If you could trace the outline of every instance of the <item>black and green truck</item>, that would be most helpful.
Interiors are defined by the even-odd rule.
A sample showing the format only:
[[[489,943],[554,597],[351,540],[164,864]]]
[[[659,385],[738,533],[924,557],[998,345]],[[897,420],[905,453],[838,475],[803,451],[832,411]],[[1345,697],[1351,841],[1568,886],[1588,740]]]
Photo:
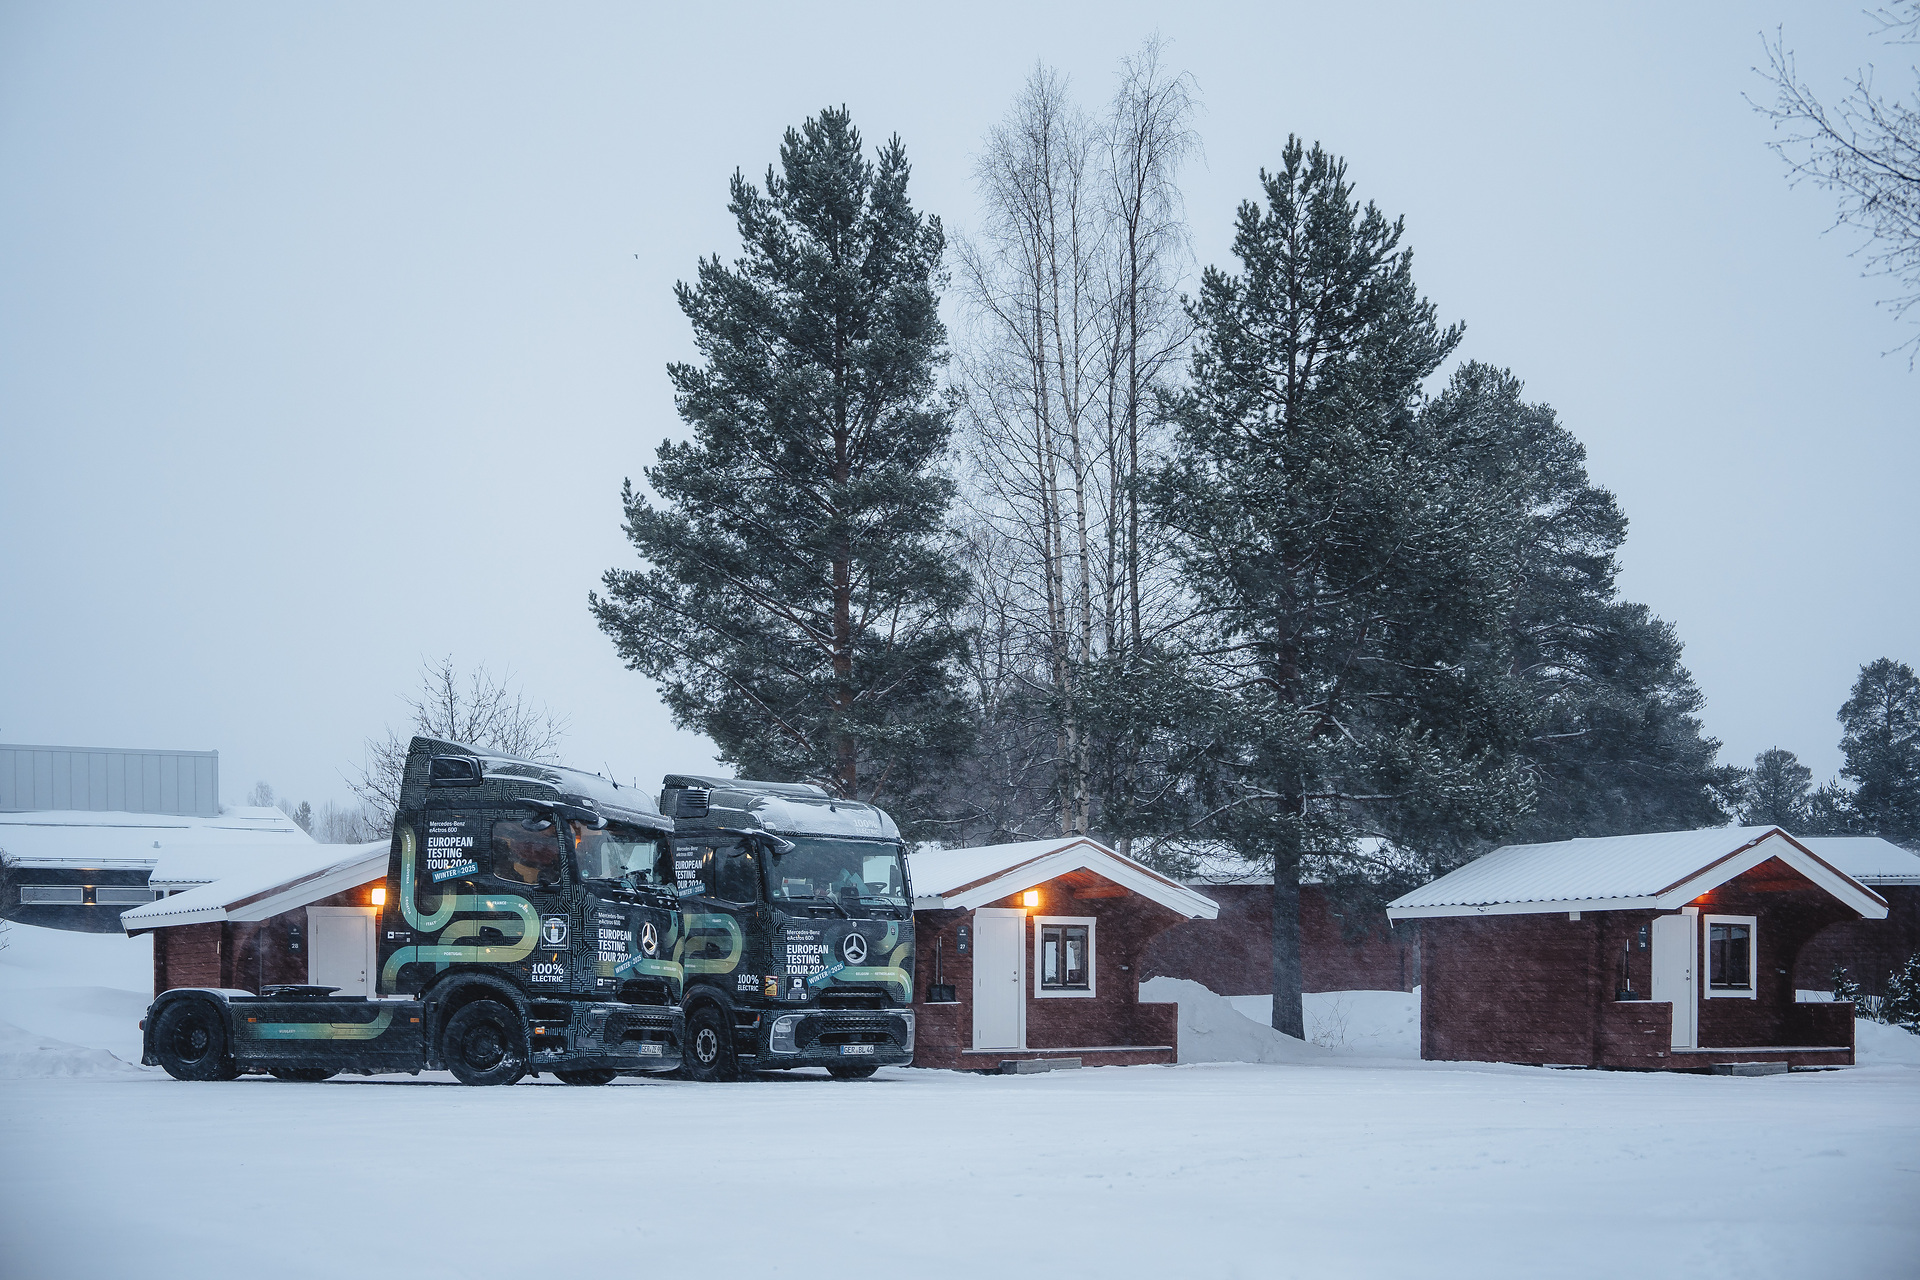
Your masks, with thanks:
[[[406,758],[379,921],[376,996],[340,997],[332,987],[277,986],[261,992],[177,988],[158,995],[144,1019],[144,1061],[190,1080],[230,1079],[249,1071],[293,1079],[445,1068],[467,1085],[505,1084],[545,1071],[570,1084],[605,1084],[621,1073],[662,1073],[680,1067],[683,1035],[680,917],[672,848],[673,825],[646,794],[591,774],[416,736]]]
[[[742,1071],[822,1065],[837,1079],[864,1079],[882,1065],[909,1063],[913,1052],[914,926],[905,850],[893,819],[875,806],[835,799],[816,787],[670,774],[664,781],[660,807],[675,822],[675,879],[682,905],[681,961],[684,969],[687,1040],[684,1074],[703,1080],[736,1079]]]

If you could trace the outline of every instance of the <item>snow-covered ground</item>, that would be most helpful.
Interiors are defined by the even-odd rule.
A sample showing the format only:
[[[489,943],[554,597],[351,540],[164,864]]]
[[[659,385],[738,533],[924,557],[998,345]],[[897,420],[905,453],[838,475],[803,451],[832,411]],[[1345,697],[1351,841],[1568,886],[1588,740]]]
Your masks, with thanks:
[[[892,1270],[916,1276],[1571,1276],[1912,1277],[1920,1254],[1920,1039],[1862,1023],[1860,1068],[1748,1080],[1423,1063],[1402,1054],[1408,994],[1341,993],[1309,1002],[1326,1044],[1293,1046],[1294,1062],[1094,1069],[1017,1078],[902,1069],[849,1085],[802,1073],[725,1086],[626,1081],[598,1090],[531,1081],[510,1089],[468,1090],[439,1078],[185,1084],[134,1066],[84,1078],[0,1078],[0,1273],[12,1279],[271,1273],[284,1277],[675,1273],[833,1276]],[[96,1013],[64,1015],[0,952],[0,1017],[87,1052]]]

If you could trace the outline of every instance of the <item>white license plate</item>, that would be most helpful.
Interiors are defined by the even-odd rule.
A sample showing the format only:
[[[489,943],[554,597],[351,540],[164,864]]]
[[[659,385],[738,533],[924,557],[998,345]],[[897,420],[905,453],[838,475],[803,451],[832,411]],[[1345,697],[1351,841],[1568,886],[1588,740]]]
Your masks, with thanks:
[[[842,1056],[854,1056],[858,1055],[873,1056],[876,1047],[871,1044],[846,1044],[839,1047]]]
[[[654,1042],[641,1042],[640,1047],[640,1056],[664,1056],[664,1046]]]

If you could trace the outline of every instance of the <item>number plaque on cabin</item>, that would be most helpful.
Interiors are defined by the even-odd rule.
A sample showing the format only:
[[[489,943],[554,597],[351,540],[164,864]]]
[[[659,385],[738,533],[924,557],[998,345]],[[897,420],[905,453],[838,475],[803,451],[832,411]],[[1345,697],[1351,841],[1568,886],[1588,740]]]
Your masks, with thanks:
[[[957,930],[957,952],[961,955],[970,955],[970,941],[971,933],[970,926],[966,924],[960,924]]]

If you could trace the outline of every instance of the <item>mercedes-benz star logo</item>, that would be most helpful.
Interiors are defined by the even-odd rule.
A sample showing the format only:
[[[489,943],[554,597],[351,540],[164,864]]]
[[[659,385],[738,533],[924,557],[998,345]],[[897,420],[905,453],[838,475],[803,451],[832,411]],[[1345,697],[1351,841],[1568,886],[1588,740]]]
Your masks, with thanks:
[[[847,964],[857,966],[863,964],[868,954],[866,941],[861,934],[855,932],[845,935],[842,944],[842,955]]]
[[[648,956],[654,956],[658,950],[659,940],[657,930],[653,922],[645,922],[642,926],[640,938],[642,952]]]

